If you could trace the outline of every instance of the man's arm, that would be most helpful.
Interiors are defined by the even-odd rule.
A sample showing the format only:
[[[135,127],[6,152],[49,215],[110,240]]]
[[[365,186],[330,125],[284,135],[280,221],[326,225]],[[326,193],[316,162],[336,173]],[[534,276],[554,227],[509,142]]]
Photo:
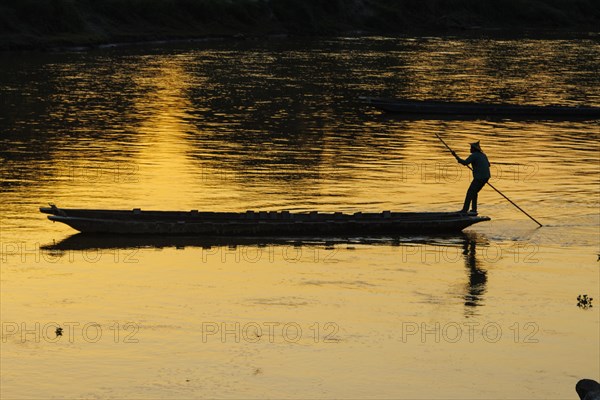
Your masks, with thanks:
[[[463,165],[467,165],[471,163],[472,160],[470,155],[466,160],[461,159],[453,150],[452,153],[453,155],[459,163]]]

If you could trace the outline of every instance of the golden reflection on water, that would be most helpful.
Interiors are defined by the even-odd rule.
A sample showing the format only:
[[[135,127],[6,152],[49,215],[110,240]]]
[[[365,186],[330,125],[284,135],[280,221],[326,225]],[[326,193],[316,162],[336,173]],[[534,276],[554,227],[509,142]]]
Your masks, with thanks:
[[[136,127],[136,134],[140,137],[139,150],[134,161],[137,165],[144,164],[144,175],[139,179],[145,195],[157,204],[169,203],[176,193],[181,193],[188,186],[194,184],[190,176],[195,167],[190,159],[185,156],[189,149],[189,144],[184,138],[192,127],[186,120],[186,111],[193,107],[186,93],[189,88],[189,78],[180,57],[169,60],[162,60],[149,64],[145,73],[132,77],[145,96],[138,99],[134,105],[134,113],[145,116],[140,126]]]
[[[0,122],[1,238],[2,397],[145,397],[149,398],[244,397],[548,398],[573,396],[576,379],[598,376],[598,315],[575,307],[579,293],[598,298],[599,136],[597,121],[429,120],[391,118],[356,103],[360,94],[475,100],[598,105],[597,42],[512,40],[371,39],[311,42],[233,43],[188,47],[109,50],[79,54],[16,55],[1,76],[5,116]],[[467,143],[480,139],[493,165],[493,184],[546,225],[540,229],[488,188],[480,194],[481,212],[493,218],[461,235],[442,237],[291,239],[158,238],[152,241],[74,236],[70,228],[49,222],[36,209],[50,200],[64,207],[183,209],[242,211],[247,209],[348,211],[415,210],[453,210],[459,208],[471,176],[457,165],[433,134],[438,132],[458,153],[466,155]],[[80,323],[73,341],[6,333],[12,326],[33,328],[35,324]],[[94,344],[80,330],[90,322],[101,326],[102,337]],[[286,325],[303,331],[295,342],[281,332]],[[207,328],[224,328],[234,329],[223,338],[220,332],[203,337]],[[133,332],[138,342],[123,342]],[[236,322],[250,330],[235,332]]]

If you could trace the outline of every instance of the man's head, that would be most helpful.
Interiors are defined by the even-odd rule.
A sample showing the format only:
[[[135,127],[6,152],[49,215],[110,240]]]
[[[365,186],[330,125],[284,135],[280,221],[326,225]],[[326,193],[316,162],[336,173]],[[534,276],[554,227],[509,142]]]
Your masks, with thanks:
[[[470,144],[470,152],[472,153],[477,151],[480,152],[482,151],[480,145],[480,141],[478,141]]]

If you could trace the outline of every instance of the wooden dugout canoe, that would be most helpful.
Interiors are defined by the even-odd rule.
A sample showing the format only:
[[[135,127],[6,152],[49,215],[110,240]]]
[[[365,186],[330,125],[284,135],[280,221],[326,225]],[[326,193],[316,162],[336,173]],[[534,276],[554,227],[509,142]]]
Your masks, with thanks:
[[[371,97],[361,97],[360,100],[364,103],[387,112],[399,114],[414,115],[463,116],[517,117],[524,118],[555,118],[566,119],[570,118],[583,119],[600,119],[600,107],[546,105],[548,106],[501,104],[466,102],[451,102],[428,100],[394,99],[390,99]]]
[[[490,217],[462,214],[455,212],[396,212],[366,213],[358,212],[354,214],[309,212],[305,213],[293,213],[286,211],[262,211],[258,212],[248,211],[240,213],[228,212],[172,211],[112,210],[90,209],[65,209],[52,205],[48,207],[41,207],[40,211],[49,215],[50,220],[63,223],[83,233],[124,234],[245,236],[317,236],[340,235],[370,235],[416,233],[440,233],[459,232],[473,224],[490,220]]]

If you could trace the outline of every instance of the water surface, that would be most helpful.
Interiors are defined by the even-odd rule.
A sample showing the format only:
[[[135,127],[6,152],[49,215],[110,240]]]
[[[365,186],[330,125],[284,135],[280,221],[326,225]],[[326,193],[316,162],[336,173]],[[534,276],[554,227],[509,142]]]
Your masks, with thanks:
[[[516,120],[438,120],[393,118],[359,104],[358,96],[381,96],[536,104],[600,105],[600,44],[583,40],[493,40],[379,37],[195,43],[190,45],[114,48],[85,52],[3,54],[1,73],[0,159],[1,237],[2,396],[7,398],[76,397],[163,398],[317,397],[330,398],[572,398],[578,378],[599,378],[599,318],[597,306],[587,310],[576,307],[578,294],[599,298],[600,152],[598,121]],[[74,237],[71,228],[50,222],[36,210],[50,201],[64,207],[206,210],[443,211],[459,209],[470,178],[434,136],[436,132],[465,158],[469,143],[479,139],[492,164],[492,183],[546,226],[541,229],[488,187],[480,193],[480,212],[493,218],[459,235],[437,237],[292,239],[168,239],[149,242]],[[55,341],[53,325],[66,327],[64,336]]]

